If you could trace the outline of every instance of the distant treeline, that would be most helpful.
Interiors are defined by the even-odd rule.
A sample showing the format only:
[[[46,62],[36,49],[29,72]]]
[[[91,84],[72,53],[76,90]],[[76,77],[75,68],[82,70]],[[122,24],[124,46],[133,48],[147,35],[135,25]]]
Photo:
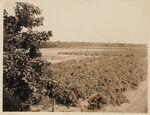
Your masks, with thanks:
[[[79,47],[77,48],[86,47],[147,47],[146,44],[134,44],[120,43],[104,43],[96,42],[98,43],[94,42],[67,42],[56,41],[52,42],[42,42],[40,48],[64,48]]]

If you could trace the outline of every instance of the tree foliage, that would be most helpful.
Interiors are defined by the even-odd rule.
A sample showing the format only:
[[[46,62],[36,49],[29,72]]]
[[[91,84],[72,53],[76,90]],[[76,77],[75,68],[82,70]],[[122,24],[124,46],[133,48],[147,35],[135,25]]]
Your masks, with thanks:
[[[15,16],[8,16],[8,14],[5,9],[4,12],[4,51],[9,51],[18,48],[22,48],[26,50],[32,55],[29,56],[33,58],[36,57],[39,52],[38,52],[41,41],[47,41],[52,36],[52,32],[50,31],[46,32],[48,31],[37,32],[39,31],[33,31],[33,28],[36,27],[43,25],[43,17],[39,17],[40,13],[41,15],[41,11],[38,7],[34,6],[31,4],[20,2],[16,2],[15,12]],[[11,48],[10,46],[11,44]]]
[[[44,88],[47,81],[46,81],[49,76],[50,78],[51,72],[46,68],[51,64],[47,62],[41,58],[41,54],[40,53],[39,48],[41,41],[47,41],[52,36],[52,32],[50,31],[43,31],[39,32],[33,28],[38,27],[43,25],[43,17],[39,17],[41,13],[41,10],[37,7],[31,4],[22,2],[16,2],[16,6],[14,7],[15,15],[16,16],[12,16],[8,15],[7,11],[5,9],[3,13],[4,31],[4,47],[3,52],[4,50],[3,57],[4,55],[3,61],[4,59],[3,66],[3,86],[4,90],[11,90],[14,96],[17,96],[21,102],[29,101],[30,100],[29,96],[33,98],[33,95],[37,100],[36,96],[37,93],[41,93],[43,88]]]

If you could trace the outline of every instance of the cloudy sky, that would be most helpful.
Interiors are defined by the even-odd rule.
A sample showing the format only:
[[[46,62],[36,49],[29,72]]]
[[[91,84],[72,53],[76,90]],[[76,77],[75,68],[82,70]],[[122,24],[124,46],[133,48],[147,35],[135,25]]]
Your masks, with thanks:
[[[32,3],[40,8],[40,9],[44,11],[42,12],[45,19],[44,22],[44,26],[39,28],[41,29],[39,30],[52,30],[55,36],[51,39],[54,41],[58,40],[63,41],[76,41],[99,42],[109,42],[138,43],[148,43],[148,38],[150,38],[150,0],[41,0],[29,0],[23,1],[27,2]],[[6,0],[4,7],[10,14],[13,13],[14,0]]]

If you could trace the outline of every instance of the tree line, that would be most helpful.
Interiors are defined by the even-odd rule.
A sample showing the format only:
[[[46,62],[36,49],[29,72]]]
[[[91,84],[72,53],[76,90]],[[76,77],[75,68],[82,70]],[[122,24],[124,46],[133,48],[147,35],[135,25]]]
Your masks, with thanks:
[[[64,48],[79,47],[79,48],[86,47],[88,48],[93,47],[143,47],[143,48],[147,46],[144,44],[134,44],[120,43],[105,43],[101,42],[103,43],[97,42],[69,42],[55,41],[51,42],[53,41],[50,41],[46,42],[41,42],[40,48]]]

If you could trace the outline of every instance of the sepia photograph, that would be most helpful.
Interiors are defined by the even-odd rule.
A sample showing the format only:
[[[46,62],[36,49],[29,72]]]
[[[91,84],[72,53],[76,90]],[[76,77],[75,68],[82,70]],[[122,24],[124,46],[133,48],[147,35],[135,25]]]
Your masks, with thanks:
[[[2,12],[3,24],[2,31],[3,29],[3,51],[2,55],[3,59],[2,86],[2,112],[74,112],[107,113],[148,113],[148,40],[150,37],[150,0],[42,0],[5,0],[3,3],[3,8]]]

